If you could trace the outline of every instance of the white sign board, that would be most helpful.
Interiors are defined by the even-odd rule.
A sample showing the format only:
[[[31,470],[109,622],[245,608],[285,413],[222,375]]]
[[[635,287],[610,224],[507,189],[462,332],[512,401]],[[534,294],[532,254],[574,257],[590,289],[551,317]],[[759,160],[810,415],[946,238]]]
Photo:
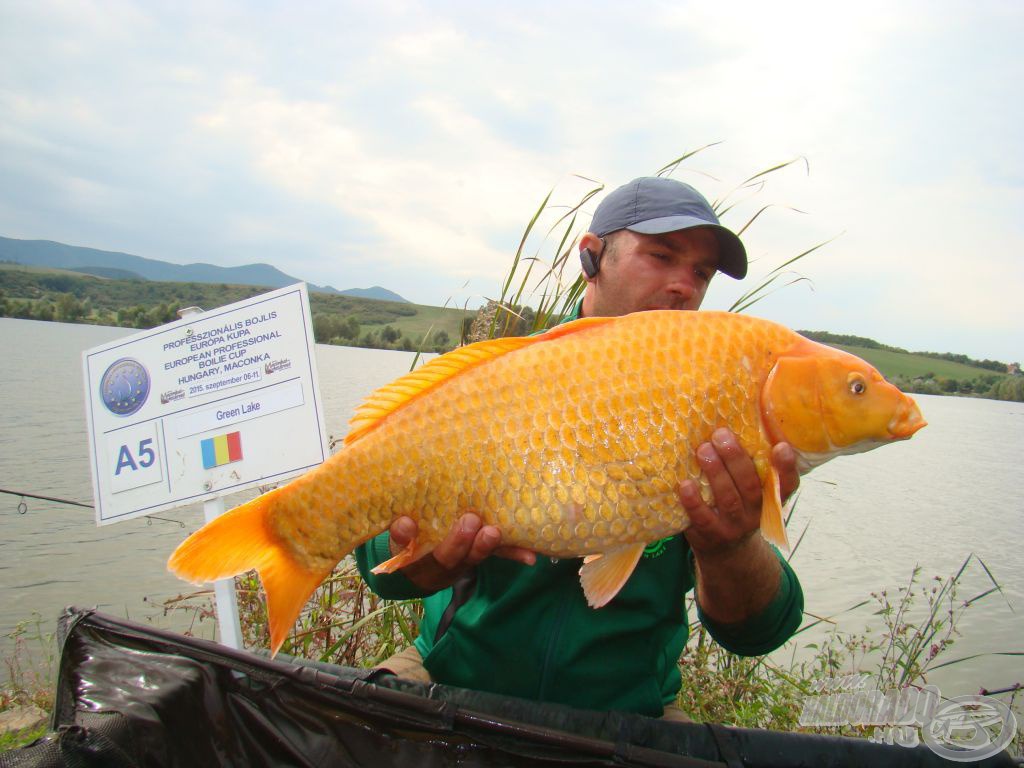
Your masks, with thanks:
[[[97,525],[102,525],[213,498],[299,474],[325,461],[329,452],[318,388],[308,295],[303,283],[199,314],[86,351],[82,353]]]

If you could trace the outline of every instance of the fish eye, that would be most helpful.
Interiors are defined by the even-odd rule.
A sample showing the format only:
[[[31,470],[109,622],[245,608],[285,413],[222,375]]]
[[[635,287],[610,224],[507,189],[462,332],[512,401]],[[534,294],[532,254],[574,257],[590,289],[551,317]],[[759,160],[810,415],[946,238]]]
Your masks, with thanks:
[[[848,381],[849,391],[855,395],[861,395],[866,391],[867,387],[866,382],[858,375],[852,375]]]

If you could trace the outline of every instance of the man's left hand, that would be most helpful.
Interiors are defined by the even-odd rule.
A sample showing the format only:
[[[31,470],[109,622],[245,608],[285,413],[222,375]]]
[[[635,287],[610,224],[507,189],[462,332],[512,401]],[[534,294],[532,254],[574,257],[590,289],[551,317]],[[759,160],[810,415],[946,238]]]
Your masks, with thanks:
[[[692,523],[684,533],[696,557],[731,550],[747,541],[760,527],[762,500],[762,484],[753,461],[730,430],[721,428],[713,433],[711,441],[698,447],[697,457],[713,494],[713,508],[703,501],[697,483],[691,480],[684,481],[679,487],[679,497]],[[774,445],[771,460],[779,474],[783,503],[799,485],[795,452],[786,442]]]
[[[684,481],[679,488],[679,497],[692,523],[684,532],[693,552],[697,567],[697,599],[706,616],[722,623],[740,623],[760,613],[767,607],[778,591],[781,567],[773,550],[761,536],[756,535],[760,527],[762,500],[762,485],[753,462],[733,433],[724,428],[714,432],[710,443],[701,444],[696,453],[713,494],[713,507],[704,502],[694,481]],[[795,454],[789,444],[779,443],[772,450],[771,460],[780,477],[781,494],[784,501],[799,485]]]

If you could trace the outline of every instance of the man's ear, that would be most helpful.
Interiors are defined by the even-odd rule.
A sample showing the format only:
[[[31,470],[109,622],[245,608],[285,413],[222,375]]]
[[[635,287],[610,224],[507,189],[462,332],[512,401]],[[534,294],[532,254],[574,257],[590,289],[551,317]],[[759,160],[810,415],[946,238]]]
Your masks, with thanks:
[[[584,276],[587,282],[592,282],[596,277],[600,268],[600,260],[603,253],[604,245],[603,240],[591,232],[587,232],[581,237],[579,242],[581,265]]]

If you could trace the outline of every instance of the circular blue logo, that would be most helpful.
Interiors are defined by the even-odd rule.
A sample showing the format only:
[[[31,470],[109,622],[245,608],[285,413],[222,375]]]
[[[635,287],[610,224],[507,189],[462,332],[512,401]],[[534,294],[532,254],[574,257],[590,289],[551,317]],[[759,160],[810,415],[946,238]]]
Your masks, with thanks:
[[[111,364],[102,376],[100,384],[100,394],[103,402],[109,411],[116,415],[127,416],[135,413],[146,403],[150,390],[150,378],[145,368],[136,360],[129,358],[122,358]]]

